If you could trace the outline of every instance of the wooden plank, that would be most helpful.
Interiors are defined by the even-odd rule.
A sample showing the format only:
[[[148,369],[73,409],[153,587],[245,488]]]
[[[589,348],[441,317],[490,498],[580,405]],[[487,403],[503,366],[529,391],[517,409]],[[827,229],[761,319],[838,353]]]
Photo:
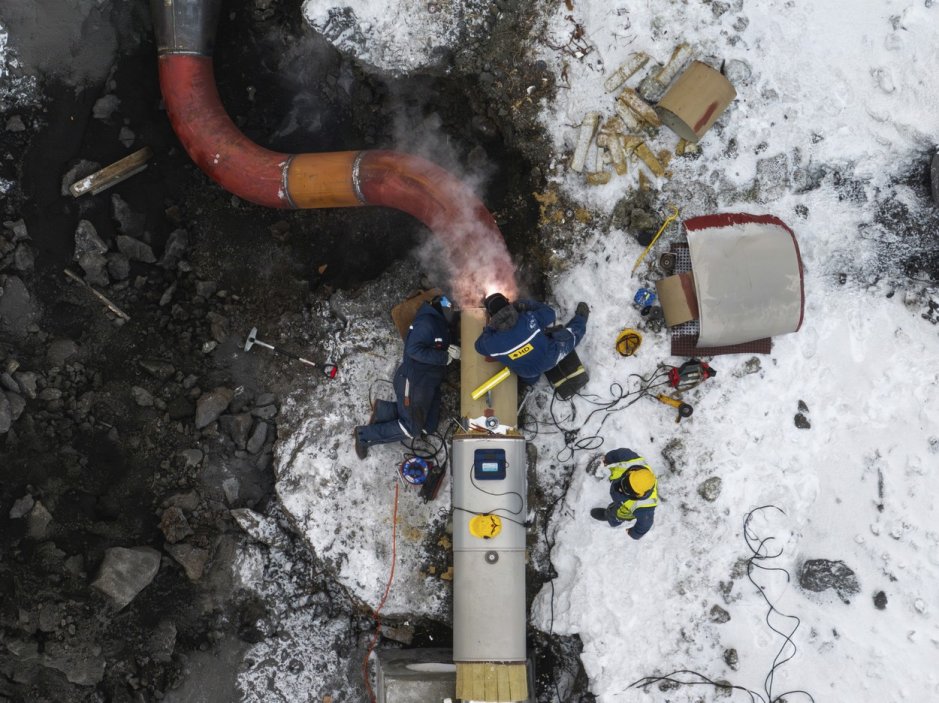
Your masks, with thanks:
[[[143,147],[135,152],[72,184],[69,189],[74,198],[89,193],[96,194],[116,184],[145,169],[152,154],[150,147]]]
[[[461,700],[481,701],[489,703],[527,702],[529,695],[527,665],[523,663],[461,662],[456,662],[456,697]]]
[[[472,391],[505,366],[501,363],[489,362],[475,351],[474,344],[481,333],[486,321],[485,309],[479,308],[464,308],[461,313],[461,416],[465,418],[476,418],[484,415],[486,410],[490,408],[501,423],[514,428],[517,424],[517,378],[514,374],[494,388],[488,395],[491,401],[491,406],[487,404],[487,395],[475,400],[471,398]]]
[[[503,665],[497,668],[497,694],[500,700],[511,700],[511,686],[510,667]]]
[[[485,664],[483,674],[484,674],[483,685],[483,701],[497,701],[501,700],[499,695],[498,684],[498,678],[496,673],[497,665],[493,664]]]
[[[529,697],[527,670],[526,664],[516,664],[514,665],[509,665],[510,691],[508,700],[515,701],[526,701]]]

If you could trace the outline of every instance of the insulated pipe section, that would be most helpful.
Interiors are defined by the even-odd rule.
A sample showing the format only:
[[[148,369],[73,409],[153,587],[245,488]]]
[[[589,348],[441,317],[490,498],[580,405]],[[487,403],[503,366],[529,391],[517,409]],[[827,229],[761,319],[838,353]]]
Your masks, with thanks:
[[[159,53],[160,86],[169,118],[187,153],[202,170],[225,189],[246,200],[266,207],[298,209],[374,205],[396,208],[413,215],[439,236],[455,277],[453,294],[461,301],[472,301],[498,289],[512,298],[516,291],[513,265],[498,227],[485,206],[465,184],[438,166],[422,158],[390,151],[353,151],[290,155],[266,149],[249,140],[233,123],[223,108],[215,83],[211,56],[221,0],[150,0]],[[482,260],[475,254],[485,252]]]
[[[523,437],[477,436],[464,435],[453,438],[452,452],[453,551],[454,561],[453,597],[453,658],[455,662],[501,662],[522,664],[526,662],[526,581],[525,576],[527,493],[526,469],[527,465],[526,444]],[[497,517],[501,524],[494,536],[480,537],[471,528],[471,521],[478,515]]]

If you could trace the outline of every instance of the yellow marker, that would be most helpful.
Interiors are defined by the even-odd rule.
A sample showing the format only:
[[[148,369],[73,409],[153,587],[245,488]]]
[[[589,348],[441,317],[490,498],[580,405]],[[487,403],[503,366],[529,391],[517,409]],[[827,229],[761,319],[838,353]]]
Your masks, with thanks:
[[[477,400],[490,390],[508,378],[510,374],[509,368],[503,368],[502,370],[492,376],[482,384],[472,391],[471,396],[472,400]]]
[[[469,530],[472,535],[478,538],[485,539],[490,539],[495,537],[501,532],[502,526],[502,521],[500,517],[492,514],[481,514],[473,517],[469,523]]]
[[[671,222],[675,220],[679,215],[679,211],[676,206],[672,206],[673,213],[667,217],[647,247],[636,261],[632,269],[632,273],[633,275],[648,253],[654,245],[659,237]]]

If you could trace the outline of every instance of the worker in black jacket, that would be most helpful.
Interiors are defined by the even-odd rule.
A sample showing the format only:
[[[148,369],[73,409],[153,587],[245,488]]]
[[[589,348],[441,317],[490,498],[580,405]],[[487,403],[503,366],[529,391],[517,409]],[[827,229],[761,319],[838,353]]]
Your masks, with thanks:
[[[454,313],[453,305],[446,296],[437,296],[429,303],[424,303],[419,309],[405,340],[404,357],[394,376],[393,384],[397,401],[376,400],[373,406],[372,416],[368,424],[355,427],[355,448],[358,458],[365,459],[369,445],[409,440],[419,436],[424,432],[433,432],[437,427],[441,399],[440,386],[446,375],[447,364],[455,358],[459,358],[459,348],[451,344],[450,326]]]

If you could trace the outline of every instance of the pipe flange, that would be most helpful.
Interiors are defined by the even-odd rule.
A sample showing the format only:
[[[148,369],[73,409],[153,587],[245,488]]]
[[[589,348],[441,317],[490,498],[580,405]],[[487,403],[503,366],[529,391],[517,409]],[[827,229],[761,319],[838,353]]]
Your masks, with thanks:
[[[498,562],[499,558],[498,552],[490,550],[486,552],[484,556],[486,563],[490,564],[494,564]]]

